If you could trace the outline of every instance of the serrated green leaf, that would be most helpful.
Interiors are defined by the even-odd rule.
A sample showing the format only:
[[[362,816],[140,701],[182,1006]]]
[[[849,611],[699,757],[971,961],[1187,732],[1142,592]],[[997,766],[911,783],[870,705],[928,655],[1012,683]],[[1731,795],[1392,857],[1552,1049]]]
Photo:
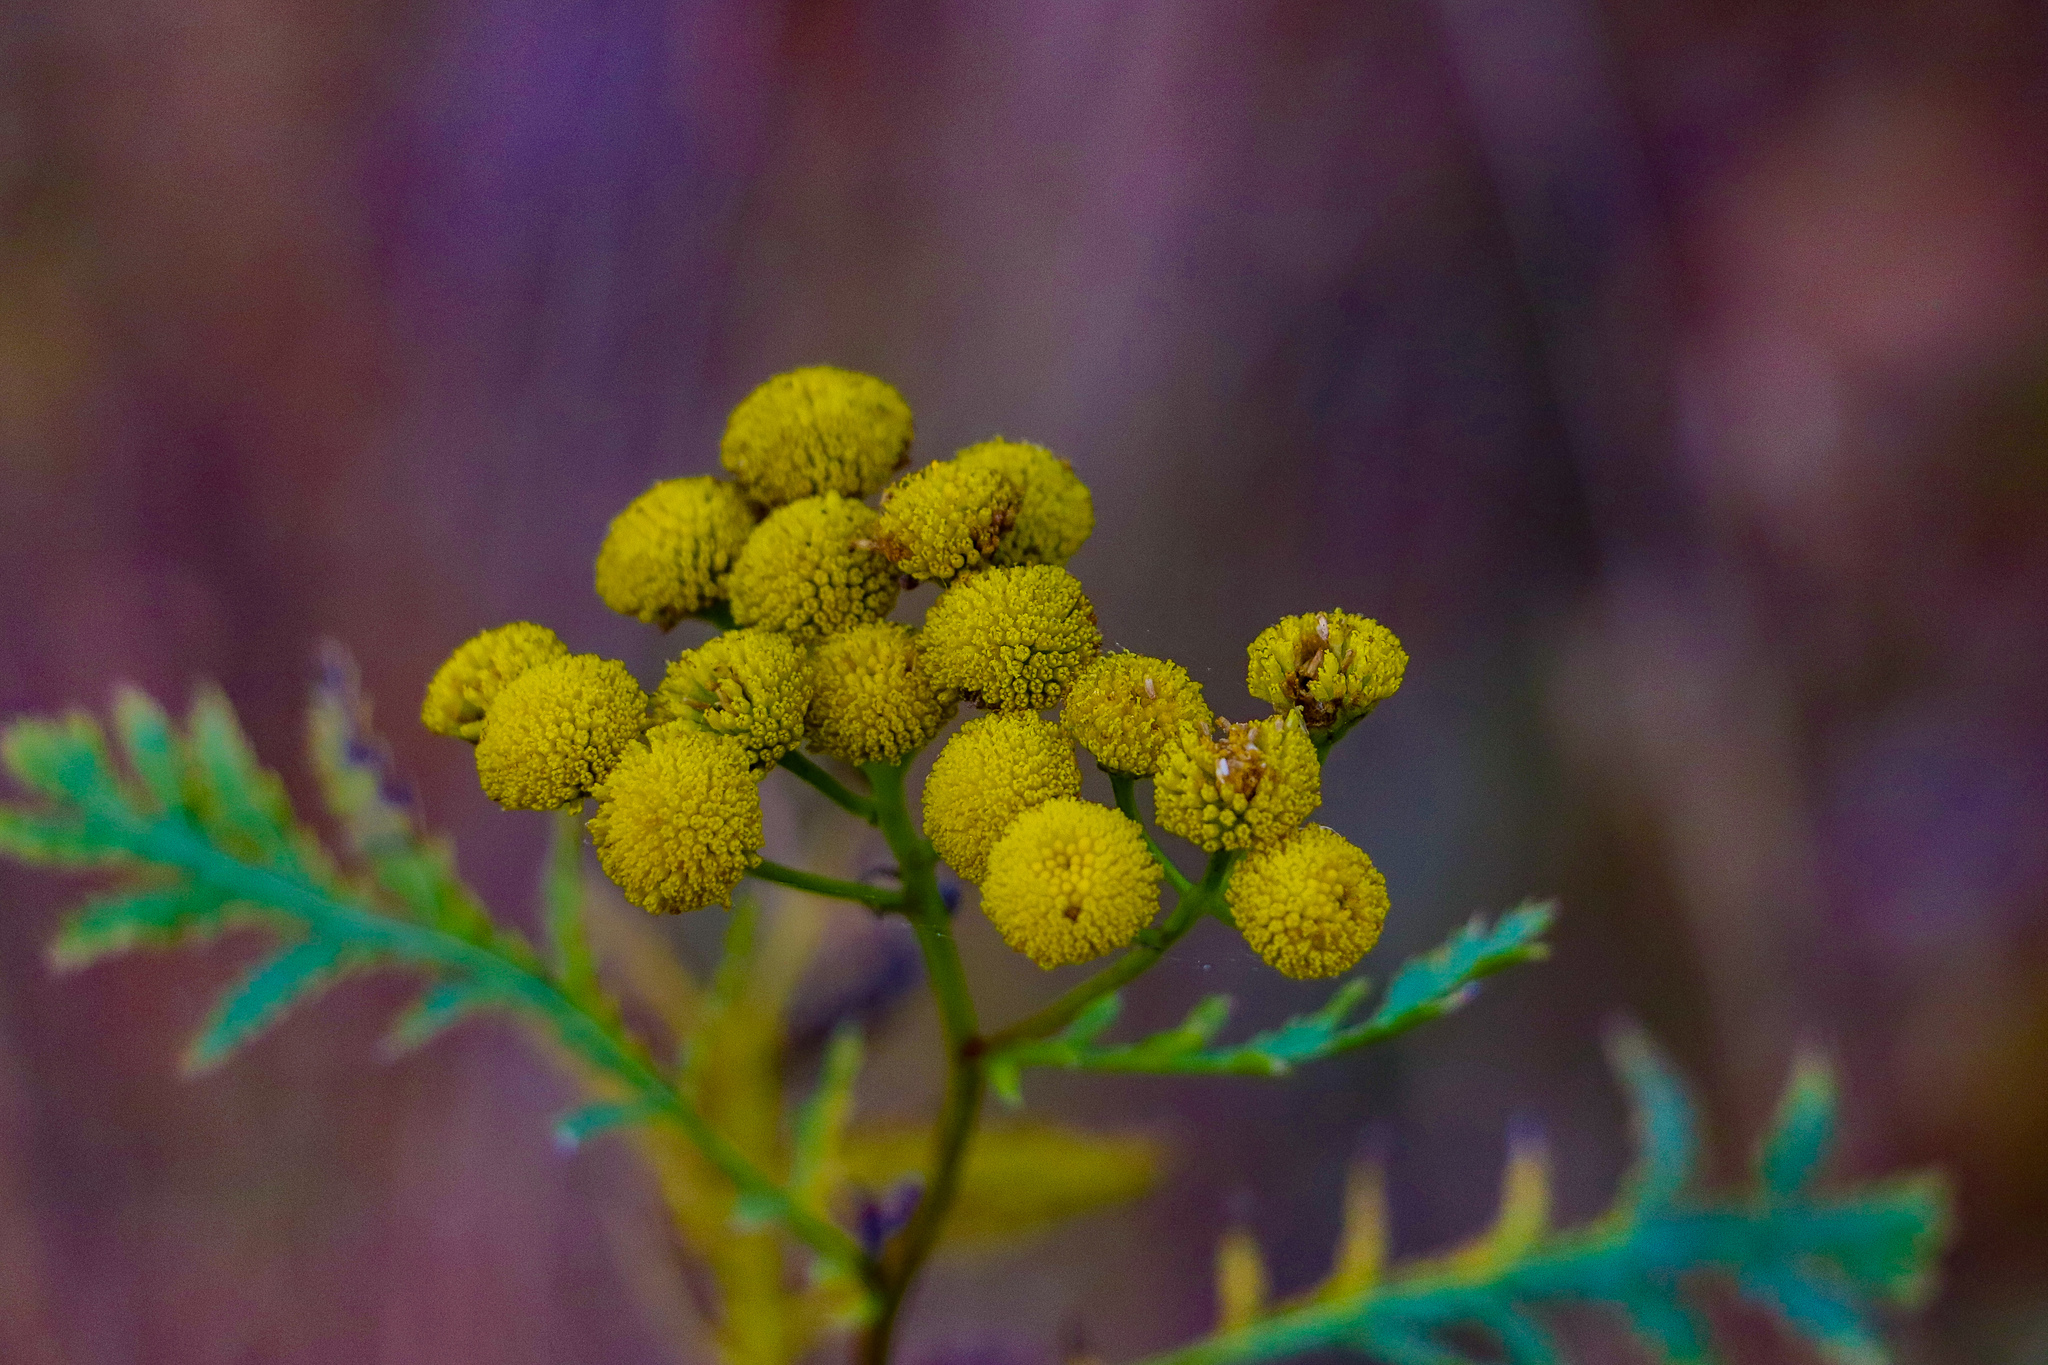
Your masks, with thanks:
[[[1531,902],[1503,916],[1490,930],[1476,917],[1434,951],[1407,962],[1397,974],[1375,1013],[1354,1031],[1359,1038],[1381,1039],[1460,1006],[1469,996],[1471,987],[1478,981],[1517,964],[1540,959],[1548,952],[1541,940],[1555,921],[1554,903]]]
[[[15,807],[0,806],[0,853],[26,863],[69,868],[90,868],[130,862],[131,854],[83,820],[69,813],[33,812]]]
[[[1024,1100],[1021,1084],[1021,1068],[1007,1055],[998,1058],[987,1066],[986,1077],[990,1090],[1006,1107],[1014,1110],[1022,1107]]]
[[[575,1110],[557,1122],[554,1129],[555,1142],[565,1150],[574,1150],[592,1138],[609,1131],[646,1121],[663,1112],[660,1104],[651,1099],[637,1097],[629,1100],[592,1103]]]
[[[1759,1151],[1758,1172],[1763,1189],[1773,1197],[1787,1197],[1803,1189],[1823,1161],[1833,1141],[1839,1097],[1834,1074],[1825,1059],[1814,1053],[1802,1053],[1798,1058],[1771,1127]]]
[[[396,1020],[384,1039],[382,1050],[387,1057],[395,1059],[413,1052],[449,1028],[486,1008],[502,1003],[500,996],[488,987],[471,980],[452,980],[437,984],[406,1009]]]
[[[123,685],[116,690],[114,705],[115,726],[129,765],[157,810],[167,812],[179,810],[183,803],[184,762],[180,744],[166,713],[149,695],[131,686]]]
[[[255,907],[229,902],[205,888],[188,884],[149,890],[91,903],[68,916],[48,949],[51,964],[58,970],[75,970],[104,958],[142,946],[159,947],[217,934],[238,921],[249,922],[263,917]]]
[[[204,687],[196,691],[187,724],[188,746],[197,779],[200,819],[217,842],[263,865],[294,872],[305,870],[294,837],[294,824],[282,783],[260,765],[227,699],[216,688]]]
[[[310,939],[294,945],[259,965],[242,982],[225,994],[186,1054],[185,1068],[192,1073],[210,1070],[277,1022],[289,1008],[319,991],[350,965],[349,945],[338,940]]]
[[[1679,1078],[1647,1036],[1634,1028],[1621,1028],[1609,1036],[1609,1053],[1617,1072],[1629,1094],[1638,1154],[1626,1202],[1638,1212],[1668,1208],[1695,1177],[1699,1142],[1692,1101]]]
[[[1504,1304],[1492,1303],[1478,1314],[1478,1320],[1499,1342],[1505,1359],[1513,1365],[1562,1365],[1563,1358],[1550,1334],[1530,1317]]]
[[[97,721],[83,712],[72,712],[59,719],[32,717],[14,720],[0,736],[0,759],[21,784],[53,800],[73,804],[119,796],[107,759],[104,735]]]

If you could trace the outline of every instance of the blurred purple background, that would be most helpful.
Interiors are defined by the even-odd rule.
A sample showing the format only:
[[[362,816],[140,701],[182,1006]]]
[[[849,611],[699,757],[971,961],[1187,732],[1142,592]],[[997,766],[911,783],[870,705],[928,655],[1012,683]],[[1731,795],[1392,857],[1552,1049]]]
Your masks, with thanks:
[[[1368,1140],[1391,1144],[1399,1244],[1426,1250],[1484,1221],[1510,1121],[1539,1121],[1556,1139],[1567,1216],[1602,1206],[1627,1147],[1596,1039],[1616,1014],[1643,1018],[1701,1081],[1732,1172],[1802,1039],[1825,1043],[1847,1071],[1846,1175],[1939,1160],[1960,1182],[1963,1222],[1941,1302],[1904,1336],[1908,1360],[2037,1361],[2048,1344],[2048,19],[2002,0],[963,4],[21,0],[0,17],[0,713],[100,702],[122,677],[172,698],[215,677],[303,792],[298,716],[322,635],[353,647],[403,762],[483,890],[525,915],[545,823],[488,808],[462,750],[412,722],[423,680],[449,647],[485,624],[533,617],[653,678],[676,645],[600,607],[589,564],[608,518],[655,477],[712,470],[725,411],[763,376],[819,360],[872,370],[904,390],[926,459],[997,432],[1052,445],[1095,487],[1099,530],[1077,561],[1113,642],[1186,661],[1220,710],[1243,714],[1242,645],[1279,614],[1339,604],[1386,620],[1413,653],[1408,685],[1332,761],[1324,819],[1363,842],[1388,874],[1397,907],[1374,971],[1529,892],[1564,897],[1558,956],[1399,1046],[1287,1084],[1038,1078],[1046,1113],[1150,1127],[1179,1144],[1168,1189],[1023,1254],[942,1271],[916,1304],[907,1357],[1046,1362],[1077,1339],[1114,1360],[1202,1328],[1215,1233],[1248,1218],[1287,1291],[1323,1269],[1343,1164]],[[546,1134],[567,1089],[509,1027],[474,1026],[397,1066],[373,1055],[401,982],[348,985],[203,1082],[177,1078],[178,1047],[253,942],[49,977],[39,950],[73,887],[5,867],[0,889],[0,1361],[15,1362],[652,1362],[703,1357],[664,1333],[655,1200],[621,1143],[563,1157]],[[1315,1001],[1211,924],[1134,994],[1143,1021],[1227,988],[1254,1022]],[[998,1017],[1053,988],[968,911],[962,934]],[[865,1102],[915,1113],[936,1077],[898,1065]]]

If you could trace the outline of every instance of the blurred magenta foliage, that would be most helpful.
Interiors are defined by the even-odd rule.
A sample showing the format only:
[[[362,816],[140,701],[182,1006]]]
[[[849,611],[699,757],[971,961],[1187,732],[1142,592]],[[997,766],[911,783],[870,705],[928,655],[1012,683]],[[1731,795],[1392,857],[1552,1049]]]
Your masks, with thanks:
[[[655,677],[663,648],[596,602],[589,565],[608,516],[656,477],[712,470],[723,415],[760,374],[821,360],[883,374],[913,402],[926,458],[1000,432],[1051,445],[1093,484],[1104,526],[1076,563],[1128,646],[1185,660],[1223,711],[1245,711],[1235,646],[1281,614],[1340,605],[1386,620],[1414,653],[1408,687],[1330,771],[1328,819],[1369,834],[1396,898],[1383,957],[1398,962],[1477,909],[1556,892],[1566,905],[1556,958],[1435,1032],[1282,1090],[1202,1077],[1131,1092],[1047,1073],[1034,1095],[1081,1118],[1131,1118],[1170,1103],[1186,1143],[1174,1193],[929,1291],[914,1354],[1031,1360],[1157,1347],[1207,1320],[1215,1233],[1248,1221],[1284,1293],[1317,1275],[1339,1218],[1327,1197],[1370,1122],[1387,1124],[1397,1226],[1422,1249],[1482,1225],[1511,1114],[1559,1134],[1561,1213],[1597,1210],[1625,1156],[1620,1106],[1591,1044],[1607,1017],[1633,1012],[1675,1047],[1728,1131],[1758,1131],[1795,1046],[1823,1042],[1844,1067],[1846,1163],[1860,1173],[1940,1160],[1960,1178],[1962,1238],[1920,1359],[2018,1360],[2048,1340],[2048,759],[2048,29],[2015,0],[1273,3],[877,4],[25,0],[0,27],[0,714],[102,700],[119,677],[175,698],[198,676],[221,681],[267,752],[289,752],[323,635],[349,643],[423,805],[498,905],[530,904],[545,824],[487,818],[466,762],[406,723],[433,663],[477,627],[529,616]],[[622,1157],[556,1152],[540,1120],[563,1096],[509,1035],[481,1028],[397,1066],[361,1066],[398,991],[359,986],[203,1083],[178,1082],[169,1058],[254,945],[232,940],[176,966],[124,960],[57,987],[39,953],[64,890],[7,868],[0,891],[0,1357],[10,1361],[665,1361],[680,1301],[653,1201]],[[1272,1018],[1313,1004],[1217,932],[1133,994],[1132,1023],[1163,1027],[1215,989]],[[872,1074],[911,1113],[931,1097],[925,1006],[900,1006]],[[1047,985],[965,915],[964,946],[996,1009],[1032,1001]],[[873,943],[817,999],[892,1004],[894,947]],[[789,808],[771,812],[771,841],[803,837]]]

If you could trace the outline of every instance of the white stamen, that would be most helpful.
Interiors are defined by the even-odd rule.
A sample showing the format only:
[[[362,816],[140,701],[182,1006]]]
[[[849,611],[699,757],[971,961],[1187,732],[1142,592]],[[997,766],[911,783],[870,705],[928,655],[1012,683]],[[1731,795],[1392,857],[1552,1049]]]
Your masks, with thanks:
[[[1148,700],[1157,700],[1158,694],[1152,677],[1148,675],[1144,678],[1143,689]]]
[[[1319,614],[1317,620],[1317,633],[1319,640],[1326,644],[1330,641],[1330,628],[1327,616]]]
[[[1219,758],[1216,769],[1216,774],[1219,781],[1227,780],[1229,773],[1229,766],[1227,758]]]

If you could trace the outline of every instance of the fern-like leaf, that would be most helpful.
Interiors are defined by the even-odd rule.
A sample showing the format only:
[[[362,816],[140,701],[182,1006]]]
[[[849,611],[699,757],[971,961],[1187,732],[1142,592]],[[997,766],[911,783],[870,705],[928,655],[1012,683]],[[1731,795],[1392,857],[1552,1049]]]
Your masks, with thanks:
[[[258,966],[218,1003],[186,1055],[185,1068],[194,1073],[210,1070],[274,1025],[290,1007],[311,997],[341,974],[349,966],[350,945],[334,939],[314,939],[292,945]]]
[[[1202,1000],[1178,1027],[1130,1043],[1102,1045],[1096,1041],[1114,1021],[1120,1006],[1114,992],[1096,1001],[1057,1036],[1009,1047],[991,1060],[991,1079],[999,1094],[1015,1101],[1018,1074],[1027,1066],[1158,1074],[1223,1074],[1279,1077],[1305,1064],[1391,1038],[1460,1007],[1472,997],[1480,980],[1548,953],[1542,938],[1554,920],[1553,905],[1533,902],[1508,913],[1490,928],[1475,918],[1435,950],[1406,962],[1372,1015],[1354,1024],[1352,1017],[1371,991],[1363,977],[1344,982],[1322,1007],[1233,1045],[1210,1045],[1231,1011],[1228,996]]]
[[[1395,1267],[1344,1293],[1337,1274],[1323,1289],[1186,1348],[1154,1357],[1142,1365],[1241,1365],[1330,1348],[1347,1348],[1392,1365],[1472,1365],[1465,1346],[1475,1332],[1491,1338],[1500,1356],[1517,1365],[1549,1365],[1560,1358],[1543,1321],[1552,1310],[1573,1304],[1608,1303],[1662,1359],[1681,1365],[1709,1359],[1708,1337],[1687,1299],[1690,1286],[1702,1276],[1717,1275],[1781,1314],[1785,1324],[1842,1365],[1880,1365],[1886,1358],[1876,1316],[1886,1304],[1909,1304],[1924,1290],[1947,1225],[1947,1196],[1939,1183],[1922,1177],[1826,1195],[1787,1183],[1770,1198],[1752,1190],[1714,1198],[1693,1188],[1697,1141],[1691,1102],[1673,1071],[1642,1036],[1628,1032],[1614,1040],[1616,1069],[1631,1093],[1645,1150],[1610,1212],[1577,1230],[1548,1231],[1540,1163],[1527,1140],[1517,1144],[1494,1229],[1465,1249]],[[1798,1166],[1810,1173],[1826,1143],[1809,1135],[1832,1131],[1835,1090],[1809,1059],[1792,1081],[1784,1110],[1801,1139]]]

